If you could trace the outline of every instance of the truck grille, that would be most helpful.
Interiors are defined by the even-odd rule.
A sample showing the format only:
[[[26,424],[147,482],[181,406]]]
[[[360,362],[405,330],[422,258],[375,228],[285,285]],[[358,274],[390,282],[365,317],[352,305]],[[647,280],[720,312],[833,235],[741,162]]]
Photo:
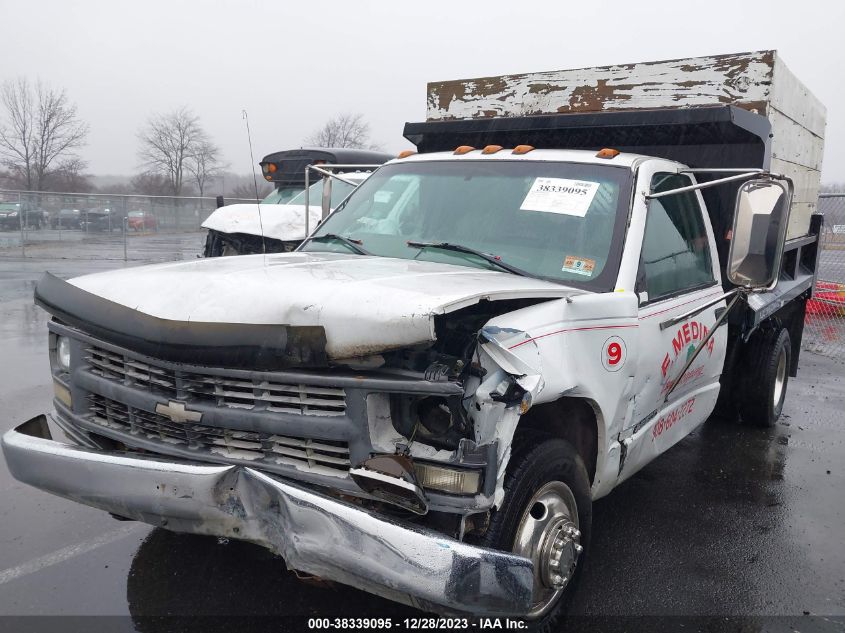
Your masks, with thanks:
[[[189,399],[194,402],[202,402],[222,407],[323,416],[344,415],[346,408],[345,393],[343,389],[228,377],[169,369],[96,347],[88,347],[86,357],[91,372],[99,376],[154,393],[169,399]]]
[[[349,450],[346,441],[320,440],[214,427],[190,422],[184,423],[175,423],[165,416],[135,408],[96,394],[89,394],[89,420],[105,428],[169,445],[196,450],[209,455],[216,455],[240,460],[259,461],[276,465],[288,465],[324,474],[344,476],[350,467]]]

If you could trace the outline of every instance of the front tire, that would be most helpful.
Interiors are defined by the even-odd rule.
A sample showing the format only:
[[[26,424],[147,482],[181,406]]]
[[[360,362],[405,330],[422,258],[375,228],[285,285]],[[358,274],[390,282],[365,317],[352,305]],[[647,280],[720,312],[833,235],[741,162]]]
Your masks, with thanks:
[[[742,393],[738,394],[741,417],[744,424],[761,427],[773,427],[781,415],[785,399],[791,360],[791,343],[788,331],[784,327],[758,331],[753,335],[748,348],[744,366],[745,372]]]
[[[535,569],[532,609],[526,617],[533,630],[552,631],[568,606],[581,570],[591,534],[591,499],[589,478],[582,459],[570,444],[560,439],[545,439],[540,437],[539,442],[515,452],[509,465],[504,487],[505,496],[502,506],[492,514],[487,532],[480,538],[480,544],[496,549],[513,552],[533,560]]]

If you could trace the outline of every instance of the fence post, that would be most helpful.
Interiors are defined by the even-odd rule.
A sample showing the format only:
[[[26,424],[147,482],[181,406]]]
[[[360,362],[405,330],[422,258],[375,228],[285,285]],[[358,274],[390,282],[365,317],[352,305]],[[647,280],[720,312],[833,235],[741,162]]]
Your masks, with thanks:
[[[128,219],[127,198],[123,197],[123,213],[122,226],[123,236],[124,258],[124,262],[128,261],[127,249],[128,229]]]
[[[24,227],[25,223],[24,218],[24,208],[22,195],[19,191],[18,196],[18,206],[19,210],[18,215],[20,224],[21,234],[21,241],[22,257],[26,259],[25,243],[26,239]]]

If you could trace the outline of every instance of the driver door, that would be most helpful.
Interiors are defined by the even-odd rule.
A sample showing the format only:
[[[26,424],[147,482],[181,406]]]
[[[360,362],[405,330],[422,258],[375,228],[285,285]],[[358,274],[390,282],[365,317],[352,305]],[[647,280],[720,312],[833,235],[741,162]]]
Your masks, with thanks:
[[[695,190],[649,199],[637,281],[637,292],[640,298],[638,319],[642,352],[639,357],[634,414],[620,436],[626,453],[619,480],[629,477],[655,457],[682,439],[709,415],[717,397],[726,348],[726,329],[718,329],[682,376],[684,366],[697,347],[708,335],[725,304],[722,300],[693,314],[688,314],[722,295],[721,281],[713,233],[700,194]],[[672,171],[656,171],[650,178],[651,193],[667,192],[694,184],[689,176]],[[669,320],[690,315],[672,325]]]

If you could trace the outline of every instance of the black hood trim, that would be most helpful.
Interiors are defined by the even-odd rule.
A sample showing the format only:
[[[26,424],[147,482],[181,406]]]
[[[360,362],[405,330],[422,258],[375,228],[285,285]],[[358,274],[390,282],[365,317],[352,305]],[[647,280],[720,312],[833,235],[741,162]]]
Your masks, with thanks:
[[[323,326],[296,326],[277,324],[245,324],[178,321],[158,318],[119,304],[79,288],[49,273],[45,273],[35,286],[35,302],[64,324],[81,330],[94,337],[148,356],[170,361],[220,367],[272,371],[295,367],[327,367],[326,336]]]

